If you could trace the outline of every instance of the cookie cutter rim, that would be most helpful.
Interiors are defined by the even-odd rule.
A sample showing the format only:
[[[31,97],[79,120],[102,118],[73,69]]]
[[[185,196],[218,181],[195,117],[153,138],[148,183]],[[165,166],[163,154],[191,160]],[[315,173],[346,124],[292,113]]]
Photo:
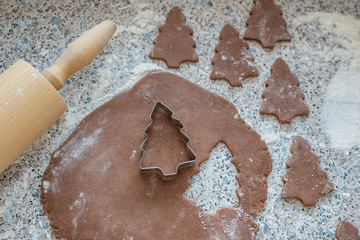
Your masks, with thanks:
[[[194,152],[190,147],[189,144],[191,140],[187,135],[183,132],[184,126],[179,119],[173,117],[174,113],[167,105],[160,101],[156,101],[156,102],[150,114],[150,123],[146,127],[144,131],[145,137],[140,147],[141,151],[140,170],[142,173],[151,172],[157,172],[164,180],[168,180],[176,178],[180,168],[189,167],[194,165],[197,159],[197,155]],[[185,149],[188,155],[191,160],[182,162],[179,163],[176,168],[176,172],[165,174],[161,167],[143,167],[142,165],[146,154],[145,147],[149,136],[148,133],[150,130],[153,123],[153,116],[154,112],[157,107],[159,107],[163,110],[169,115],[170,115],[171,121],[179,130],[180,135],[182,139],[186,144]]]

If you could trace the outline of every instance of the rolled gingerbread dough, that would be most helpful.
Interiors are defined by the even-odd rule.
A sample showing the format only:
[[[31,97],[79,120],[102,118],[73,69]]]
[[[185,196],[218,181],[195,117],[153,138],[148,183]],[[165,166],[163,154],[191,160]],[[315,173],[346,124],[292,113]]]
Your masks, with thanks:
[[[254,239],[258,228],[257,223],[252,220],[251,215],[264,208],[264,202],[267,197],[267,177],[272,168],[272,162],[267,146],[258,133],[253,130],[239,117],[236,109],[230,102],[176,75],[168,73],[155,73],[146,76],[128,91],[117,96],[94,111],[85,118],[71,135],[52,155],[50,163],[43,176],[41,202],[50,219],[54,236],[72,239]],[[139,168],[140,156],[140,146],[144,138],[144,131],[149,121],[149,115],[156,101],[162,101],[174,111],[174,117],[180,119],[184,125],[184,130],[191,139],[190,146],[198,157],[194,167],[181,169],[175,180],[163,181],[157,173],[141,173]],[[232,161],[240,172],[237,178],[240,188],[238,192],[240,205],[236,208],[220,208],[214,216],[203,212],[195,202],[184,199],[183,194],[191,183],[190,177],[199,172],[199,164],[209,158],[210,151],[219,142],[225,142],[233,157]]]

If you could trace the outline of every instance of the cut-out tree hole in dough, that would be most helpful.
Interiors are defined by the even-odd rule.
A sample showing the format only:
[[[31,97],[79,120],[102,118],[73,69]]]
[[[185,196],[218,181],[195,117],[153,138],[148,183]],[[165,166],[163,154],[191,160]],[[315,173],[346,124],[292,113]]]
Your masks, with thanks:
[[[140,163],[140,168],[142,172],[157,172],[165,181],[176,177],[179,168],[193,166],[196,160],[196,156],[188,144],[190,141],[189,137],[183,132],[184,125],[180,121],[179,119],[173,117],[173,113],[171,109],[161,102],[156,102],[150,117],[151,121],[145,130],[145,139],[141,145],[142,157]]]
[[[209,159],[200,165],[200,172],[191,177],[192,184],[189,187],[185,192],[183,196],[186,199],[190,199],[197,202],[205,213],[215,214],[219,207],[230,207],[234,208],[239,206],[239,201],[236,195],[236,190],[239,186],[234,175],[239,174],[234,164],[231,161],[232,157],[231,153],[223,142],[219,142],[210,152]]]

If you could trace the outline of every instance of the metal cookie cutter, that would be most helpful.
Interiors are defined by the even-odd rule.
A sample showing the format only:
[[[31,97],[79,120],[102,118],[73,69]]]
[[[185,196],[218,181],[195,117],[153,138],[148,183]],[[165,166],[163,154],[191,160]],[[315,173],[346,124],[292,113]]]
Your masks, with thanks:
[[[145,129],[144,134],[145,134],[145,138],[141,145],[140,150],[141,148],[141,153],[140,168],[141,172],[156,172],[161,175],[164,180],[174,179],[177,175],[180,168],[189,167],[194,165],[197,158],[196,154],[192,150],[189,145],[190,139],[183,131],[183,125],[179,119],[173,117],[173,111],[163,103],[159,101],[157,101],[154,106],[150,115],[150,122]],[[142,167],[143,163],[146,153],[145,148],[147,141],[153,122],[153,118],[154,112],[156,108],[160,108],[168,115],[170,115],[172,124],[178,128],[182,139],[186,144],[185,150],[190,160],[179,163],[176,168],[176,172],[165,174],[160,167]]]

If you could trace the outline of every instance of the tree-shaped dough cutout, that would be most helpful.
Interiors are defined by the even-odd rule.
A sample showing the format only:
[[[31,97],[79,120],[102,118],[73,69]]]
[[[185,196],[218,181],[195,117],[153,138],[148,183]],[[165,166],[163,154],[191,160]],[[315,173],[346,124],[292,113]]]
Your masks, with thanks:
[[[181,63],[186,62],[198,62],[198,57],[194,49],[196,47],[196,43],[192,37],[193,31],[190,27],[186,25],[186,19],[179,7],[173,7],[170,11],[167,16],[167,23],[159,28],[159,34],[152,43],[154,43],[154,47],[149,56],[154,59],[159,59],[164,60],[169,68],[179,68]]]
[[[327,174],[320,166],[320,159],[311,150],[310,144],[300,136],[295,136],[293,139],[292,145],[290,150],[293,155],[287,160],[286,164],[287,170],[285,174],[282,178],[284,185],[281,194],[281,198],[286,199],[294,198],[300,200],[304,206],[313,206],[317,203],[317,199],[321,196],[329,193],[334,190],[334,186],[326,180]]]
[[[233,28],[230,24],[226,24],[223,28],[220,34],[220,42],[215,48],[216,54],[212,60],[213,68],[210,77],[212,79],[226,79],[231,86],[242,86],[242,82],[244,78],[258,76],[258,71],[254,63],[254,59],[248,50],[249,46],[246,42],[239,38],[239,32]]]
[[[296,116],[305,115],[309,115],[309,110],[304,101],[305,96],[302,92],[299,87],[300,83],[298,79],[291,74],[290,69],[284,60],[279,57],[274,63],[271,68],[271,73],[270,77],[266,80],[265,84],[266,88],[262,94],[262,96],[264,99],[262,104],[260,108],[260,113],[263,114],[275,115],[280,123],[291,123],[292,119]]]
[[[348,221],[344,220],[340,222],[339,223],[337,227],[335,237],[339,240],[360,240],[360,236],[358,233],[359,230],[351,223]]]
[[[246,22],[247,28],[246,33],[245,31],[244,39],[249,40],[255,40],[261,43],[264,48],[274,48],[276,42],[281,41],[290,41],[291,37],[286,28],[287,24],[285,20],[282,16],[282,11],[279,7],[274,4],[272,0],[254,0],[255,5],[250,11],[250,16]]]
[[[183,125],[180,120],[173,117],[173,113],[171,109],[161,102],[156,102],[154,107],[150,116],[151,121],[145,130],[145,138],[141,146],[142,156],[140,164],[140,168],[142,172],[157,172],[165,180],[174,179],[178,173],[179,168],[193,166],[196,160],[196,155],[189,146],[190,139],[183,131]]]

